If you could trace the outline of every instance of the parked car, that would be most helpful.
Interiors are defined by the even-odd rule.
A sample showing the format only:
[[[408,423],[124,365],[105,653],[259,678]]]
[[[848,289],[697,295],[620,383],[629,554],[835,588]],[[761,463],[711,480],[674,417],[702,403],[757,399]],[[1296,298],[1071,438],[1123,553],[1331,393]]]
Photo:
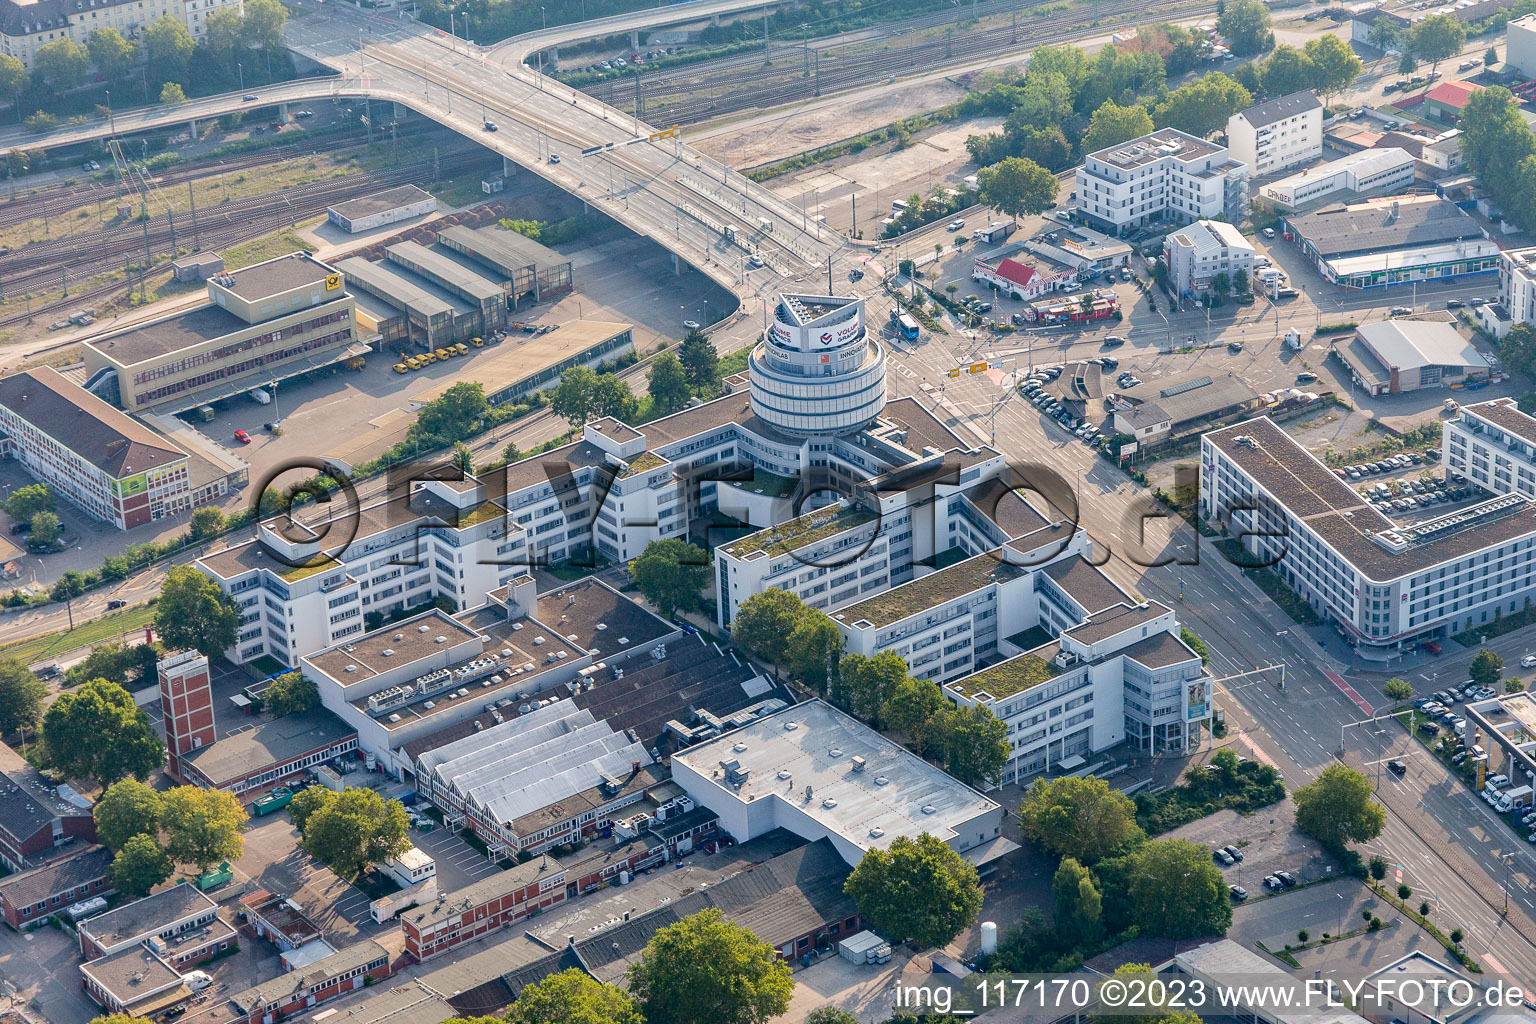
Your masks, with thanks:
[[[1314,373],[1310,371],[1304,371],[1296,375],[1297,383],[1304,384],[1312,383],[1318,381],[1318,376]]]
[[[700,323],[691,319],[687,319],[682,322],[682,325],[689,330],[696,330],[700,329]]]
[[[1236,863],[1235,859],[1223,848],[1219,848],[1213,851],[1213,859],[1220,867],[1231,866]]]
[[[1287,887],[1295,887],[1298,883],[1296,878],[1289,871],[1278,871],[1273,874]]]
[[[1229,885],[1229,893],[1231,898],[1239,902],[1246,900],[1249,894],[1245,888],[1237,885]]]
[[[1228,844],[1222,848],[1232,857],[1234,861],[1241,862],[1243,859],[1243,853],[1234,845]]]
[[[235,440],[243,444],[249,444],[253,442],[249,434],[243,429],[237,429],[234,433]]]
[[[1109,335],[1103,341],[1103,346],[1109,348],[1117,347],[1124,344],[1125,340],[1123,337],[1116,335]]]
[[[1284,884],[1278,876],[1272,874],[1264,878],[1264,885],[1271,890],[1278,890],[1284,887]]]

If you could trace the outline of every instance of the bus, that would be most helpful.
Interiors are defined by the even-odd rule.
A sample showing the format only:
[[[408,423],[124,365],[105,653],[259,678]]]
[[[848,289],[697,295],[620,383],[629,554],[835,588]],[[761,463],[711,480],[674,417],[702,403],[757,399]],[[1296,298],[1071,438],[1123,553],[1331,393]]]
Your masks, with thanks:
[[[907,313],[893,309],[891,313],[891,320],[899,336],[907,340],[917,340],[919,336],[919,324]]]

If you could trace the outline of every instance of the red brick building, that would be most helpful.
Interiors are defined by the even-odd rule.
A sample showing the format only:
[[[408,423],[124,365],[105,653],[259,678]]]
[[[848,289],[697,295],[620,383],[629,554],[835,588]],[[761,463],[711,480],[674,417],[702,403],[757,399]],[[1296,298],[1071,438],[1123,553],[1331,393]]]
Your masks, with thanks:
[[[422,961],[524,919],[535,909],[542,911],[563,902],[567,895],[565,870],[546,858],[535,858],[454,892],[441,895],[434,905],[408,910],[401,918],[407,953]]]
[[[111,851],[95,844],[72,855],[56,859],[41,867],[0,880],[0,916],[18,932],[43,923],[54,914],[66,910],[72,905],[94,897],[111,895],[115,890],[106,882],[105,872],[112,859]]]
[[[78,806],[58,796],[23,763],[13,770],[7,758],[7,769],[0,772],[0,859],[11,871],[24,871],[41,865],[52,856],[55,849],[76,839],[83,845],[96,841],[95,823],[88,807]]]
[[[191,751],[214,743],[216,736],[208,659],[203,655],[193,650],[174,653],[158,662],[158,677],[165,725],[169,772],[174,778],[182,779],[181,757]]]
[[[364,941],[344,947],[332,954],[298,971],[284,974],[232,996],[229,1003],[234,1013],[222,1018],[228,1024],[270,1024],[361,988],[370,980],[377,981],[390,975],[389,952],[375,941]]]

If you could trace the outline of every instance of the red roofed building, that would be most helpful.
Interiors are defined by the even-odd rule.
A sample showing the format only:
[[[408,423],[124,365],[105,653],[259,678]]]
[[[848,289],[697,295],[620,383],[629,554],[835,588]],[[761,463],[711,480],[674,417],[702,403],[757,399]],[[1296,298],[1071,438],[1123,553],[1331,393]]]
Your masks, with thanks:
[[[1425,94],[1423,102],[1425,115],[1447,124],[1454,125],[1459,118],[1461,112],[1472,95],[1484,87],[1468,81],[1447,81],[1441,83]]]
[[[1029,301],[1039,298],[1055,290],[1075,287],[1078,280],[1078,270],[1034,254],[1028,254],[1018,251],[1009,256],[1000,256],[1001,249],[978,255],[973,266],[973,279],[989,288],[995,288],[1005,296]],[[1009,250],[1020,250],[1019,246],[1008,246]]]

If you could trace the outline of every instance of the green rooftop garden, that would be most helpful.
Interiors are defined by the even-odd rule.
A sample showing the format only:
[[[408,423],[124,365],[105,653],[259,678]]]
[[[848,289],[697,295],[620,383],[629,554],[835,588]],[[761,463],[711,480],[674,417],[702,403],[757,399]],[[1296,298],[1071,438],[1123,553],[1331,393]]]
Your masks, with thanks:
[[[1026,571],[988,554],[973,557],[841,610],[834,615],[840,621],[851,624],[866,620],[878,627],[893,623],[957,597],[978,590],[992,582],[1002,582],[1022,576]]]
[[[276,574],[286,582],[293,583],[300,581],[321,572],[336,568],[342,568],[343,564],[329,555],[315,556],[314,561],[305,564],[275,569]]]
[[[801,548],[831,536],[859,527],[875,520],[877,515],[860,507],[842,507],[834,508],[829,506],[785,523],[759,531],[730,545],[725,550],[734,557],[742,558],[758,552],[773,556]]]
[[[469,513],[459,517],[456,528],[461,530],[469,528],[491,519],[497,518],[505,514],[505,510],[493,501],[486,501]]]
[[[651,452],[644,452],[633,460],[620,475],[625,478],[645,473],[665,465],[667,460]]]
[[[1024,654],[998,664],[950,685],[960,694],[970,696],[983,691],[998,700],[1008,698],[1049,680],[1060,674],[1058,669],[1050,662],[1034,654]]]

